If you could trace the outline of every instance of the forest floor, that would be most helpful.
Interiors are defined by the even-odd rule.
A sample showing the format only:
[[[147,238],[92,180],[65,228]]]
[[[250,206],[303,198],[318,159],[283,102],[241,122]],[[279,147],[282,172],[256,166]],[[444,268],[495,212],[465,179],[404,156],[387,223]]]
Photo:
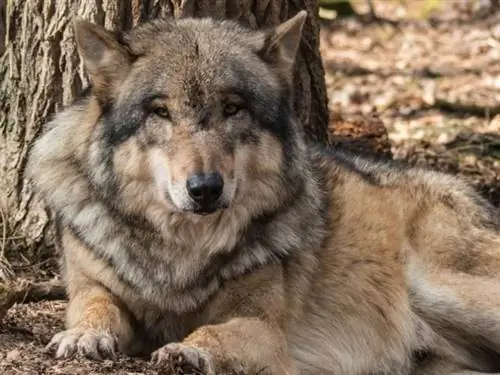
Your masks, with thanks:
[[[424,1],[413,1],[414,9],[402,6],[395,1],[378,1],[377,16],[387,21],[366,23],[356,19],[323,22],[321,34],[321,50],[324,63],[332,120],[339,114],[348,117],[355,114],[364,118],[379,118],[385,125],[394,158],[464,176],[495,204],[500,206],[500,13],[485,16],[481,8],[471,15],[452,5],[459,2],[445,1],[442,10],[425,15]]]
[[[500,205],[500,13],[483,17],[479,11],[471,15],[448,4],[440,10],[411,9],[396,2],[376,0],[378,16],[392,21],[370,22],[360,19],[324,21],[321,33],[321,50],[324,60],[330,105],[333,117],[339,115],[359,115],[381,119],[386,127],[391,150],[394,158],[407,160],[413,164],[428,166],[463,176],[474,184],[495,204]],[[42,351],[54,333],[63,329],[64,301],[46,301],[36,303],[16,305],[9,311],[0,328],[0,374],[8,375],[55,374],[158,374],[147,361],[122,357],[117,361],[92,362],[81,358],[57,361]]]

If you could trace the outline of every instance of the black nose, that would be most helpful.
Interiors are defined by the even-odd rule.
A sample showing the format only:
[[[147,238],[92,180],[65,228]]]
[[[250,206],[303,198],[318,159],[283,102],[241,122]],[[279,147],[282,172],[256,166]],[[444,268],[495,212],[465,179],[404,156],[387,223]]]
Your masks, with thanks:
[[[205,205],[213,203],[222,195],[224,183],[222,176],[218,173],[209,173],[207,174],[195,174],[189,177],[186,184],[189,195],[192,199],[201,205]]]

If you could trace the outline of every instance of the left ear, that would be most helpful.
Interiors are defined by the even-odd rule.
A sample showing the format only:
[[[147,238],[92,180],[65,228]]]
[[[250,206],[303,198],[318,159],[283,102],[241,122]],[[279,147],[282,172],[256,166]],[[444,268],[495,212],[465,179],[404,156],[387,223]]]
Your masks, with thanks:
[[[302,10],[293,17],[274,28],[265,32],[265,39],[264,44],[259,53],[263,59],[271,64],[283,65],[287,68],[291,68],[293,66],[300,43],[302,35],[302,31],[305,20],[307,16],[307,12]]]
[[[116,37],[117,35],[96,24],[76,18],[73,22],[77,48],[86,70],[92,83],[92,91],[102,104],[111,102],[114,97],[114,91],[118,88],[129,71],[132,59],[132,57],[125,46]]]

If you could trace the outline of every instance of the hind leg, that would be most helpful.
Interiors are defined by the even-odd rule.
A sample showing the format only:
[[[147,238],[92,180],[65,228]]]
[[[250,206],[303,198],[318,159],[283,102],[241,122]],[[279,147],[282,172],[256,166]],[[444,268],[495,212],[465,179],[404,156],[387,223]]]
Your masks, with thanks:
[[[500,372],[500,292],[500,281],[488,275],[481,276],[442,270],[436,271],[417,267],[414,263],[410,272],[410,283],[412,308],[421,319],[428,324],[442,341],[430,348],[432,352],[450,360],[452,364],[442,363],[438,366],[450,367],[450,370],[437,371],[436,374],[476,374],[470,370],[489,372]],[[453,368],[453,363],[460,364]],[[448,345],[441,345],[444,341]]]

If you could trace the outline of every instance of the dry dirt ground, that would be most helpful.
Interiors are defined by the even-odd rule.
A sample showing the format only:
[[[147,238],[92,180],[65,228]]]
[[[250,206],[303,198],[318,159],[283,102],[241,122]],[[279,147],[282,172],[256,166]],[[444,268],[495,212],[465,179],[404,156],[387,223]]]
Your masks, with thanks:
[[[449,1],[442,9],[432,9],[414,5],[425,1],[414,1],[412,6],[403,6],[400,1],[376,1],[378,16],[395,22],[367,22],[357,19],[325,21],[321,35],[321,49],[324,58],[331,110],[333,114],[358,115],[380,118],[386,126],[394,157],[406,159],[411,163],[430,166],[463,176],[473,183],[493,202],[500,204],[500,14],[492,14],[485,18],[481,9],[466,12]],[[23,374],[160,374],[146,360],[121,358],[117,361],[92,362],[81,358],[64,361],[55,361],[42,350],[53,334],[63,328],[64,302],[40,302],[32,304],[17,305],[10,310],[0,329],[0,374],[10,375]]]

